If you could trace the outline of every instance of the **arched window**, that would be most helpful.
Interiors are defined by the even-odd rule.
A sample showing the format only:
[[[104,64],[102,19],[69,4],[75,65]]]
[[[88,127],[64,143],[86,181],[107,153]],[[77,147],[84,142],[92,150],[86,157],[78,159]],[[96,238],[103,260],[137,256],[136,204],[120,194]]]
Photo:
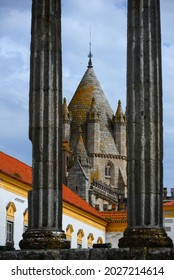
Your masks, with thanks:
[[[88,242],[88,248],[92,248],[92,244],[94,239],[94,236],[91,232],[88,236],[87,240]]]
[[[111,164],[112,163],[108,162],[105,167],[105,177],[111,177]]]
[[[97,240],[97,244],[103,244],[103,240],[102,237],[99,237]]]
[[[81,229],[80,229],[77,234],[77,248],[82,248],[82,239],[84,236],[84,231]]]
[[[73,226],[70,224],[69,224],[66,229],[66,238],[71,241],[72,239],[72,234],[74,231]]]
[[[14,242],[14,215],[16,211],[16,207],[14,203],[13,202],[9,202],[6,208],[6,243],[9,244],[13,244]]]
[[[26,209],[23,214],[24,218],[24,222],[23,231],[24,232],[27,230],[28,226],[28,209]]]

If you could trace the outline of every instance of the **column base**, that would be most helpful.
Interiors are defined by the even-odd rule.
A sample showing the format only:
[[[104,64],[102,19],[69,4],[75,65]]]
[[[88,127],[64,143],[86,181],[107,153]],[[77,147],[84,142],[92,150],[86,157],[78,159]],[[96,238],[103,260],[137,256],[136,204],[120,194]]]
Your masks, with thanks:
[[[19,243],[19,245],[22,250],[25,249],[38,249],[36,250],[43,249],[69,249],[70,247],[70,241],[66,239],[66,236],[64,232],[60,232],[49,230],[39,230],[29,229],[23,234],[23,238]]]
[[[143,248],[144,247],[154,248],[155,247],[173,247],[173,243],[171,239],[167,235],[164,229],[162,228],[127,228],[124,233],[124,235],[119,241],[119,245],[118,243],[119,248],[124,248],[139,247]]]

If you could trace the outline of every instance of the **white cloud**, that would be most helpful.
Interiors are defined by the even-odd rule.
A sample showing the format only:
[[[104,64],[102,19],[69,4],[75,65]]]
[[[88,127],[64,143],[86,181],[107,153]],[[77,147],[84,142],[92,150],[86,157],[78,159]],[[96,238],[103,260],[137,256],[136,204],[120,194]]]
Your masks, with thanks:
[[[0,12],[1,19],[0,40],[0,58],[1,62],[0,67],[0,80],[1,78],[0,89],[1,94],[0,96],[0,100],[6,100],[10,99],[10,102],[14,103],[14,107],[15,109],[15,104],[19,104],[21,107],[28,108],[28,94],[29,72],[29,57],[30,53],[29,48],[30,26],[31,16],[30,11],[22,11],[14,9],[10,9],[9,7],[1,7]]]
[[[14,58],[22,60],[22,61],[25,65],[24,66],[28,65],[29,50],[26,45],[22,44],[19,40],[19,42],[15,40],[11,40],[11,38],[5,37],[1,37],[0,40],[0,57],[6,59],[14,59]]]

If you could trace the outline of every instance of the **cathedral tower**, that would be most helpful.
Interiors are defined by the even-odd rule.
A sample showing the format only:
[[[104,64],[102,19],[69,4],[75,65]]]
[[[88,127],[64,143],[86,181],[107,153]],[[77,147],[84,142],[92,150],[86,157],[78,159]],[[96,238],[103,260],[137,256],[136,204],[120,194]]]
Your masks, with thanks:
[[[71,121],[68,117],[69,131],[69,146],[71,153],[71,158],[67,167],[68,172],[67,181],[67,185],[74,191],[84,199],[100,210],[107,209],[112,209],[113,205],[118,204],[120,197],[125,198],[126,180],[126,139],[125,134],[126,124],[124,114],[123,114],[120,101],[115,116],[96,76],[93,68],[91,51],[90,49],[88,65],[87,69],[68,106],[66,105],[64,99],[63,112],[63,116],[71,116]]]

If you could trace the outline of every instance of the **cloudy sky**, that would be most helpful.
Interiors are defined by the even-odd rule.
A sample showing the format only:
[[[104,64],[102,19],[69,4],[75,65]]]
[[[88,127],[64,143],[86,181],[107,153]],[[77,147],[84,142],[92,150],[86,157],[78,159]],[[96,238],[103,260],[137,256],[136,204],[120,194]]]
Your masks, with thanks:
[[[114,112],[116,110],[118,99],[121,99],[123,107],[125,110],[126,98],[126,40],[127,0],[62,0],[62,17],[63,73],[63,94],[69,102],[79,83],[87,67],[89,47],[89,40],[90,28],[92,31],[92,43],[93,63],[95,72]],[[31,21],[31,0],[0,0],[0,128],[1,132],[0,141],[0,150],[30,165],[31,165],[31,144],[28,138],[28,106],[29,84],[30,29]],[[174,86],[174,0],[161,0],[162,39],[163,71],[164,143],[164,186],[169,188],[174,187]]]

